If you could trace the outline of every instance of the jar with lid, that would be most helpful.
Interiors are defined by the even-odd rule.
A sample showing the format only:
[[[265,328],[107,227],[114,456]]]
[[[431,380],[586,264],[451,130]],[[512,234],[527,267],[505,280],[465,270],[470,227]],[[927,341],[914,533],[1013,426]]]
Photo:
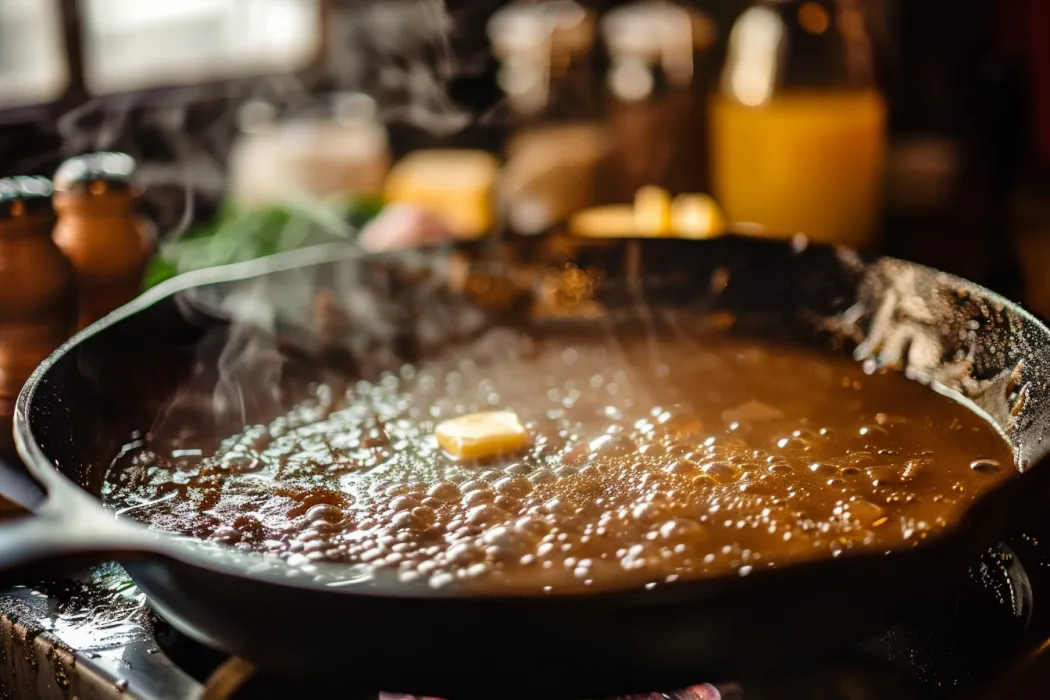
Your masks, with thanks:
[[[614,8],[601,20],[601,33],[608,60],[605,80],[607,122],[613,134],[613,150],[602,178],[603,199],[610,202],[631,201],[639,188],[657,184],[674,192],[701,192],[707,189],[705,108],[700,97],[707,84],[707,57],[716,37],[715,25],[708,16],[694,7],[664,0],[643,0]]]
[[[886,103],[876,83],[873,48],[859,0],[766,0],[743,12],[732,29],[719,89],[710,104],[712,172],[714,192],[731,223],[756,225],[756,231],[775,236],[790,236],[800,232],[817,241],[867,247],[877,244],[886,143]]]
[[[54,207],[58,217],[53,236],[56,244],[72,262],[76,271],[79,301],[79,327],[86,326],[137,296],[141,290],[144,271],[152,250],[152,243],[146,223],[135,211],[135,193],[132,181],[135,165],[131,157],[123,153],[101,152],[71,158],[61,165],[55,175]]]
[[[594,182],[599,165],[608,152],[608,131],[598,120],[599,113],[594,64],[596,37],[594,12],[570,0],[549,0],[541,2],[514,2],[495,13],[487,26],[494,56],[501,62],[496,79],[505,99],[497,118],[506,120],[513,128],[504,146],[506,161],[500,177],[499,205],[510,233],[529,235],[542,233],[594,201]]]
[[[11,458],[14,454],[12,427],[15,401],[22,386],[36,367],[72,334],[76,324],[77,306],[74,268],[53,241],[51,235],[54,222],[51,180],[38,177],[13,177],[0,180],[0,455]]]
[[[268,205],[379,197],[391,165],[389,137],[374,98],[359,92],[346,92],[334,96],[329,114],[279,120],[274,106],[255,100],[243,105],[239,116],[241,131],[231,149],[229,195],[231,202],[244,207],[264,207]]]
[[[503,94],[512,122],[579,120],[593,119],[598,113],[594,76],[594,52],[596,37],[594,12],[570,0],[547,0],[539,2],[513,2],[498,10],[489,21],[487,30],[493,54],[499,62],[497,82]]]

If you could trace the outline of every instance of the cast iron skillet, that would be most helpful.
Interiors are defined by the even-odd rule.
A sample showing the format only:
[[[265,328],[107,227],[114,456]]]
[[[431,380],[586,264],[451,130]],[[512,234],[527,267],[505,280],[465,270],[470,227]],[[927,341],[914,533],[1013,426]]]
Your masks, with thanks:
[[[1023,500],[1043,487],[1045,439],[1050,433],[1050,331],[1026,311],[970,283],[914,264],[823,247],[729,236],[709,241],[625,239],[599,243],[558,239],[365,256],[348,248],[322,248],[183,276],[153,290],[80,333],[38,368],[19,396],[15,425],[17,446],[30,472],[48,493],[34,516],[0,528],[0,571],[25,576],[29,567],[119,559],[159,613],[184,633],[277,672],[345,672],[362,686],[456,698],[485,697],[493,676],[503,678],[504,696],[602,696],[756,673],[826,655],[882,629],[915,606],[937,607],[973,561],[1007,526]],[[237,556],[149,531],[104,509],[97,500],[105,469],[131,431],[155,426],[159,414],[171,421],[254,421],[271,409],[263,394],[207,415],[225,388],[215,372],[223,348],[279,337],[288,354],[319,366],[366,373],[402,358],[432,352],[451,338],[476,333],[497,318],[512,324],[603,324],[610,329],[657,323],[672,308],[690,308],[733,323],[736,332],[818,343],[876,364],[891,364],[963,394],[999,425],[1017,452],[1022,472],[978,502],[954,529],[909,551],[885,555],[844,555],[837,559],[731,577],[588,595],[473,597],[376,581],[324,588],[257,555]]]

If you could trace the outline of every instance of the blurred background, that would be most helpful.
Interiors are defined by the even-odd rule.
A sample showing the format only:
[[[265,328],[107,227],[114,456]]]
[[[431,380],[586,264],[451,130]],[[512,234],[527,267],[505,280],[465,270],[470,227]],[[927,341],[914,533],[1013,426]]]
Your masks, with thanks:
[[[52,175],[70,157],[98,151],[120,151],[134,159],[119,175],[133,181],[137,215],[148,223],[147,285],[188,269],[340,236],[351,236],[389,202],[407,201],[432,211],[460,235],[542,235],[565,228],[581,235],[716,235],[726,227],[769,236],[806,235],[919,260],[973,278],[1050,314],[1050,184],[1050,5],[1040,0],[803,0],[692,0],[688,2],[393,0],[0,0],[0,175]]]

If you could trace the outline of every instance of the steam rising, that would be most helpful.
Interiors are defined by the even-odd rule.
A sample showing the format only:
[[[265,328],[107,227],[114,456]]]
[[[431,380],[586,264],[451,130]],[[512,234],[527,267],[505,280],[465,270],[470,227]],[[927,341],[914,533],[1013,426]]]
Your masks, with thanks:
[[[253,101],[270,103],[277,113],[288,117],[315,116],[332,112],[327,100],[312,94],[300,75],[287,75],[221,85],[179,87],[170,94],[107,96],[78,106],[56,119],[55,130],[61,144],[56,151],[41,153],[19,160],[7,157],[11,172],[51,172],[61,159],[96,150],[121,150],[138,160],[137,178],[143,187],[146,200],[163,199],[172,191],[181,193],[174,202],[162,201],[156,204],[163,212],[160,228],[167,238],[180,236],[192,222],[201,203],[217,204],[226,193],[227,181],[225,157],[238,131],[237,117],[240,105]],[[484,65],[488,50],[456,56],[450,40],[456,24],[443,0],[371,0],[337,8],[324,30],[328,33],[328,55],[323,57],[328,78],[338,91],[365,92],[376,99],[381,120],[407,123],[438,136],[446,136],[470,124],[472,116],[449,97],[449,82]]]
[[[397,303],[377,306],[381,294],[364,293],[351,253],[343,252],[344,262],[323,266],[327,278],[320,279],[317,267],[270,275],[251,281],[198,288],[184,295],[194,310],[229,322],[211,332],[200,345],[200,354],[183,388],[174,396],[153,425],[154,433],[176,440],[207,415],[213,429],[238,430],[279,409],[288,360],[278,346],[291,340],[310,352],[322,351],[319,344],[341,347],[344,357],[371,362],[388,362],[401,324],[419,321],[402,317]],[[18,170],[44,171],[63,158],[94,150],[121,150],[138,160],[137,177],[147,201],[162,210],[157,222],[165,241],[180,237],[198,217],[201,204],[217,205],[228,193],[226,154],[238,131],[239,106],[255,101],[272,105],[274,114],[291,118],[332,116],[330,100],[313,95],[299,76],[280,76],[247,83],[182,88],[171,96],[120,96],[91,101],[64,114],[54,125],[62,143],[57,153],[45,153],[18,164]],[[328,25],[330,54],[324,58],[338,91],[364,92],[375,98],[381,120],[405,122],[440,137],[468,126],[472,117],[449,97],[449,83],[465,68],[480,62],[456,59],[450,40],[455,24],[443,0],[397,0],[370,2],[338,10]],[[418,238],[441,238],[431,224],[391,211],[368,242],[375,247],[403,246]],[[356,232],[320,207],[292,218],[288,226],[321,226],[350,240]],[[447,321],[438,313],[426,322],[440,326]]]
[[[274,309],[258,287],[249,286],[236,291],[223,301],[223,307],[235,321],[231,327],[229,337],[218,358],[219,381],[213,393],[214,413],[220,417],[235,416],[243,426],[248,424],[250,417],[277,405],[280,399],[279,386],[281,376],[282,358],[276,347],[276,322]]]
[[[336,244],[287,254],[263,263],[265,275],[193,287],[179,294],[188,317],[209,327],[198,347],[197,359],[180,388],[161,411],[151,430],[152,438],[175,445],[186,438],[199,446],[202,437],[233,433],[267,421],[285,410],[313,380],[339,385],[396,368],[405,361],[455,340],[473,337],[487,327],[487,317],[451,284],[456,268],[450,257],[429,251],[402,251],[395,257],[368,258],[352,246]]]
[[[360,47],[359,51],[341,52],[337,58],[337,74],[347,80],[368,86],[380,105],[380,116],[387,121],[406,122],[420,127],[435,135],[444,135],[460,130],[470,122],[470,115],[455,104],[448,95],[448,82],[460,72],[449,38],[453,30],[453,22],[443,0],[395,0],[368,4],[346,29],[352,41],[342,43]]]

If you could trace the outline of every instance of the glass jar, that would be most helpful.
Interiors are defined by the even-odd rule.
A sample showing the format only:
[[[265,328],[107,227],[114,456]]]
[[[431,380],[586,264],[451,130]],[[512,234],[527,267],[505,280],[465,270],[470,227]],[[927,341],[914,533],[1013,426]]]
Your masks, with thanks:
[[[704,104],[701,98],[706,76],[706,57],[716,35],[714,24],[706,14],[683,3],[660,0],[641,0],[614,8],[602,18],[601,32],[609,63],[605,78],[607,94],[606,117],[614,141],[608,170],[602,179],[603,200],[610,202],[631,201],[638,189],[648,185],[658,185],[677,193],[707,191]]]
[[[886,147],[886,103],[876,83],[873,50],[858,0],[767,0],[745,11],[733,26],[720,85],[710,104],[712,175],[714,193],[733,224],[754,224],[757,232],[773,236],[791,236],[800,232],[817,241],[863,247],[876,245]]]
[[[487,29],[493,52],[500,62],[498,82],[504,95],[505,118],[514,128],[504,144],[505,163],[500,179],[499,206],[509,233],[538,236],[594,202],[596,170],[608,151],[608,132],[597,118],[599,114],[594,76],[595,13],[569,0],[548,0],[541,2],[517,2],[506,5],[492,17]]]
[[[249,103],[242,112],[242,132],[234,143],[230,156],[230,199],[238,205],[246,207],[263,207],[279,203],[311,203],[321,200],[379,197],[392,161],[388,134],[374,99],[362,93],[349,92],[337,95],[330,116],[280,120],[275,117],[272,107]]]
[[[592,63],[595,40],[595,17],[593,12],[570,0],[546,0],[542,2],[515,2],[502,7],[489,21],[487,30],[493,53],[500,63],[497,80],[510,112],[507,116],[511,122],[518,124],[542,121],[570,121],[589,120],[596,115]]]

